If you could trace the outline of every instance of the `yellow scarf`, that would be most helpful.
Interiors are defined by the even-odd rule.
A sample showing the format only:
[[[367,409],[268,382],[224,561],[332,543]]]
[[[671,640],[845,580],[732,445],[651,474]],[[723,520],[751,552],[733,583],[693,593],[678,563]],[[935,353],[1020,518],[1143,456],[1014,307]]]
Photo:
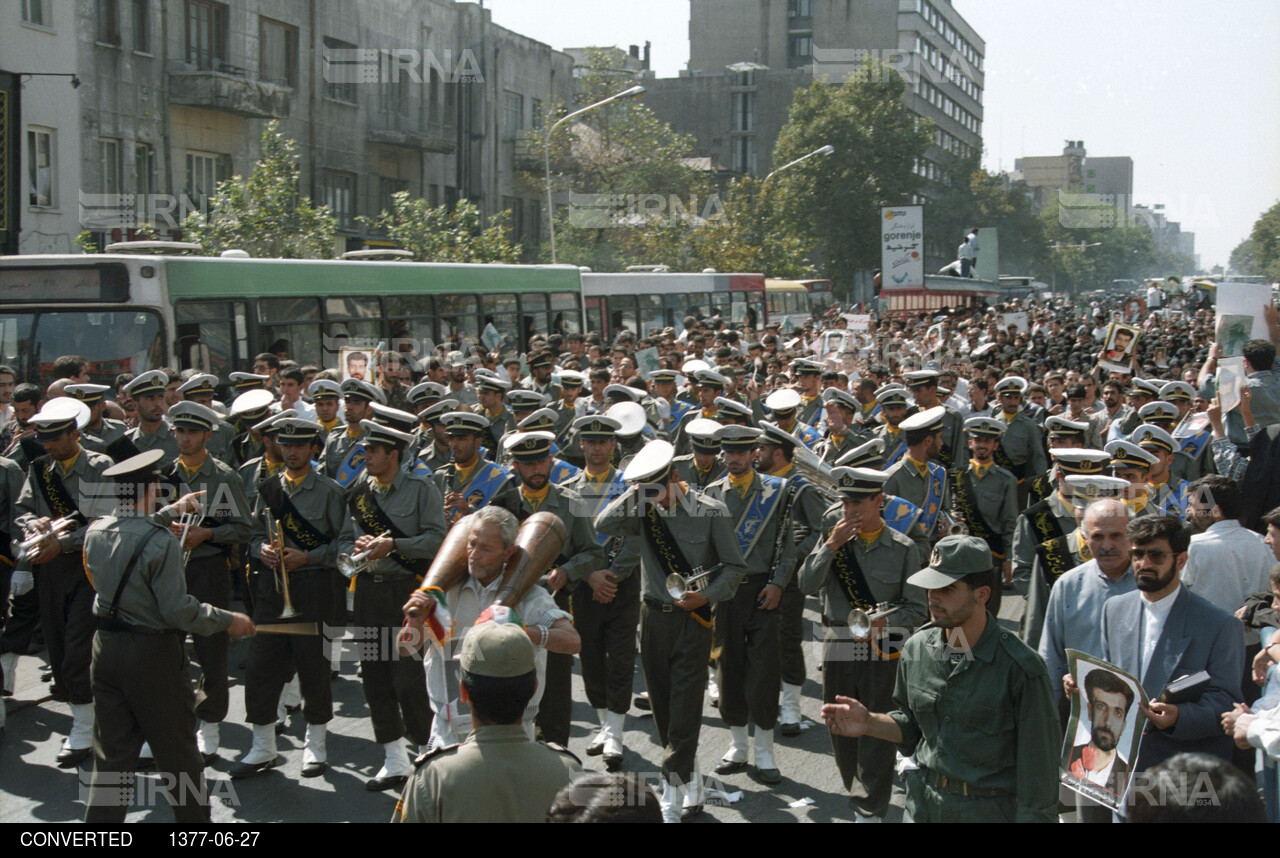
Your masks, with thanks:
[[[352,439],[360,437],[363,430],[357,422],[356,424],[347,425],[347,436]]]
[[[1129,505],[1135,515],[1141,514],[1150,501],[1150,495],[1145,490],[1143,493],[1136,498],[1129,499],[1125,499],[1125,503]]]
[[[751,471],[748,471],[739,477],[729,473],[729,479],[731,487],[736,490],[740,498],[745,498],[754,476]]]
[[[908,454],[904,456],[905,460],[911,465],[912,465],[922,478],[928,478],[929,472],[927,462],[921,462],[916,460]]]
[[[880,527],[871,532],[860,532],[859,537],[863,544],[864,548],[868,548],[873,544],[883,531],[885,527],[885,523],[881,520]]]
[[[299,490],[302,484],[306,480],[307,473],[305,473],[300,477],[295,480],[289,477],[286,472],[284,479],[285,483],[290,495]]]
[[[1006,413],[1005,411],[1001,410],[999,413],[999,417],[1007,424],[1009,424],[1018,416],[1018,412],[1011,414]]]
[[[77,450],[76,454],[65,460],[57,460],[57,464],[59,468],[61,475],[66,476],[74,466],[80,455],[81,450]]]
[[[338,427],[340,423],[340,418],[336,416],[334,418],[328,421],[322,420],[316,420],[324,429],[326,434],[332,431]]]
[[[536,513],[540,506],[545,501],[549,493],[550,487],[549,482],[541,491],[530,491],[526,486],[521,486],[522,495]]]
[[[594,474],[588,469],[584,469],[584,474],[589,481],[596,484],[603,484],[611,473],[612,469],[611,468],[607,468],[598,474]]]
[[[775,471],[769,472],[770,476],[786,477],[792,470],[794,466],[790,461],[785,466]]]
[[[984,478],[995,462],[991,461],[985,463],[981,463],[976,460],[971,458],[969,462],[975,477],[980,480]]]
[[[284,466],[284,462],[271,462],[265,459],[264,458],[263,463],[267,471],[268,476],[273,476],[281,470]]]
[[[188,481],[192,480],[199,471],[207,457],[207,451],[199,462],[188,466],[188,462],[180,455],[178,464],[185,479]]]
[[[472,465],[465,468],[455,463],[456,479],[456,485],[460,487],[466,485],[472,474],[481,462],[478,456],[476,460]]]

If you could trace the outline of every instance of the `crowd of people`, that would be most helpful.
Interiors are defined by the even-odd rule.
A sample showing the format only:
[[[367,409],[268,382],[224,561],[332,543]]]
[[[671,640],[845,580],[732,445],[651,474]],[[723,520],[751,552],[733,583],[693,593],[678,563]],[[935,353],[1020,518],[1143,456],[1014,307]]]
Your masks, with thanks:
[[[1254,786],[1254,749],[1280,756],[1280,637],[1271,645],[1280,607],[1280,382],[1276,309],[1265,309],[1268,333],[1243,345],[1246,379],[1239,403],[1225,410],[1213,383],[1220,359],[1211,308],[1136,314],[1123,296],[1083,304],[1061,298],[907,318],[847,316],[837,308],[799,328],[754,330],[691,316],[677,329],[535,336],[526,354],[372,351],[358,373],[296,364],[283,348],[226,377],[162,367],[93,384],[83,357],[61,356],[43,388],[0,366],[0,521],[6,534],[0,666],[7,691],[43,648],[55,699],[73,713],[57,765],[93,765],[88,821],[123,820],[118,779],[148,757],[190,792],[173,805],[180,822],[209,819],[202,769],[217,754],[235,753],[232,778],[249,778],[278,766],[277,726],[297,704],[307,724],[302,778],[325,775],[337,628],[404,647],[364,646],[359,671],[382,764],[367,788],[401,792],[395,821],[594,818],[572,796],[629,795],[635,818],[688,819],[705,806],[696,749],[709,697],[732,737],[715,773],[751,772],[765,786],[783,780],[774,743],[801,733],[804,683],[819,676],[835,762],[856,821],[882,821],[902,779],[908,820],[1110,820],[1113,811],[1082,796],[1073,809],[1060,804],[1059,767],[1102,786],[1134,771],[1168,779],[1197,770],[1253,788],[1224,791],[1215,818],[1261,818],[1260,786],[1278,818],[1275,777]],[[1059,754],[1074,695],[1070,651],[1098,658],[1139,679],[1149,699],[1130,700],[1094,678],[1080,707],[1097,716],[1092,742]],[[243,684],[251,747],[223,749],[220,728],[230,709],[228,639],[250,635]],[[635,783],[626,717],[638,707],[651,710],[663,752],[659,790]],[[574,660],[597,723],[587,750],[607,771],[588,774],[568,751]],[[1122,716],[1136,705],[1148,720],[1137,760],[1118,754],[1106,702]],[[1120,817],[1215,819],[1205,808],[1141,797],[1122,803]],[[1101,358],[1113,321],[1141,330],[1124,366]],[[807,597],[823,619],[820,662],[805,661]],[[1170,682],[1203,672],[1207,678],[1175,703],[1160,696]],[[510,569],[538,562],[533,586],[513,586]],[[192,636],[194,682],[181,651]]]

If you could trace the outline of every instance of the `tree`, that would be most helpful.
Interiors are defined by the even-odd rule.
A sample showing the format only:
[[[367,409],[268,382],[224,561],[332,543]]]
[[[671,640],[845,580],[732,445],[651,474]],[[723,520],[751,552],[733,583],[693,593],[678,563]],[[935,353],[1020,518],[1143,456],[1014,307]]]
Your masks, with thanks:
[[[1253,249],[1253,243],[1251,238],[1247,238],[1236,246],[1230,254],[1228,269],[1231,273],[1250,276],[1261,274]]]
[[[208,215],[196,211],[184,221],[184,239],[202,244],[205,255],[217,255],[227,249],[242,249],[256,258],[332,258],[334,250],[335,221],[324,206],[314,206],[309,198],[300,193],[296,142],[283,135],[273,120],[264,128],[261,140],[261,155],[249,177],[234,176],[220,185],[210,203]]]
[[[1280,281],[1280,203],[1279,201],[1258,218],[1251,233],[1250,240],[1257,272],[1265,276],[1272,282]]]
[[[787,124],[782,128],[773,156],[774,164],[784,164],[826,145],[835,146],[834,154],[805,161],[770,180],[763,193],[765,204],[776,204],[782,218],[799,226],[811,243],[820,245],[826,275],[836,283],[851,284],[855,270],[879,265],[879,211],[881,206],[910,203],[924,184],[913,168],[930,144],[933,124],[914,115],[903,106],[904,81],[896,72],[878,64],[870,63],[839,86],[818,81],[795,94]]]
[[[1049,261],[1043,224],[1033,211],[1030,198],[1018,188],[1006,188],[1003,177],[981,169],[979,157],[976,153],[967,158],[955,158],[942,165],[944,174],[955,177],[950,183],[944,183],[941,190],[932,197],[926,211],[926,230],[933,235],[951,239],[950,245],[958,245],[971,226],[998,229],[1001,272],[1034,275],[1047,267]]]
[[[406,191],[392,194],[393,211],[383,211],[376,219],[360,218],[374,228],[385,229],[388,237],[400,248],[412,252],[414,260],[434,262],[473,263],[515,263],[519,261],[521,249],[511,243],[506,220],[510,213],[505,211],[490,220],[490,225],[482,230],[480,209],[468,200],[460,200],[452,210],[445,206],[433,207],[422,199],[412,199]]]

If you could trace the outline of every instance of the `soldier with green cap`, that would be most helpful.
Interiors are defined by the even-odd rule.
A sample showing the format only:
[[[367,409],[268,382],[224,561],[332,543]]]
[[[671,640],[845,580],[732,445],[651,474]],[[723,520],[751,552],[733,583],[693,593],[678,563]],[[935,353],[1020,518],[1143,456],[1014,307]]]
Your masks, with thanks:
[[[976,536],[950,536],[935,545],[929,566],[909,578],[907,583],[927,591],[931,623],[907,641],[899,662],[891,712],[873,713],[858,700],[842,696],[823,707],[823,717],[835,735],[872,738],[894,743],[904,755],[914,754],[921,767],[907,774],[906,820],[917,822],[1056,822],[1060,736],[1053,685],[1043,660],[1009,631],[1002,629],[986,608],[995,581],[989,547]]]

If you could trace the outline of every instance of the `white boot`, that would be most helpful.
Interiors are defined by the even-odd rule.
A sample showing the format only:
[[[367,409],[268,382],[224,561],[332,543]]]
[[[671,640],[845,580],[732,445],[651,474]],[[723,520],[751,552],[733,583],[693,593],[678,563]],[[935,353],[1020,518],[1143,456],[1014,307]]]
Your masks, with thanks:
[[[154,755],[150,747],[149,742],[144,742],[139,752],[139,765],[150,765],[154,763]]]
[[[659,801],[664,823],[681,823],[683,798],[681,790],[670,782],[664,780],[662,794]]]
[[[781,782],[782,778],[774,757],[774,748],[773,733],[771,729],[766,730],[757,725],[755,729],[754,741],[755,763],[757,773],[762,781],[767,784],[776,784]]]
[[[711,673],[708,680],[707,689],[710,705],[719,708],[720,692],[714,673]]]
[[[92,742],[94,718],[93,704],[70,704],[74,722],[68,736],[63,742],[61,751],[55,759],[60,767],[67,768],[77,765],[92,755]]]
[[[393,788],[397,790],[401,789],[412,771],[412,766],[408,757],[406,741],[402,738],[383,745],[384,753],[384,764],[372,780],[365,785],[369,791],[381,791]]]
[[[705,799],[704,785],[699,769],[695,766],[691,775],[690,780],[682,789],[683,805],[681,818],[686,819],[702,813],[704,809]]]
[[[607,710],[604,717],[608,733],[603,748],[603,759],[607,771],[616,772],[621,768],[624,756],[625,713],[617,713]]]
[[[323,724],[309,724],[307,727],[301,776],[305,778],[317,777],[323,774],[327,769],[327,759],[326,746],[327,726]]]
[[[16,666],[18,655],[17,653],[6,653],[0,656],[0,666],[3,670],[4,676],[3,693],[10,696],[14,692],[16,677]]]
[[[779,719],[780,731],[783,736],[791,736],[800,735],[802,716],[800,705],[801,693],[801,686],[783,682],[782,687],[782,695]]]
[[[749,726],[730,726],[731,740],[731,747],[714,770],[716,774],[724,775],[737,773],[746,769],[750,751]]]
[[[231,778],[241,778],[251,776],[267,770],[275,766],[278,759],[275,724],[253,725],[253,742],[250,750],[230,769]]]
[[[608,737],[609,725],[607,717],[609,713],[607,709],[597,709],[596,712],[601,725],[586,750],[587,756],[598,756],[603,753],[606,741]]]
[[[198,751],[206,758],[216,756],[220,746],[220,723],[200,721],[198,725],[197,738]]]

